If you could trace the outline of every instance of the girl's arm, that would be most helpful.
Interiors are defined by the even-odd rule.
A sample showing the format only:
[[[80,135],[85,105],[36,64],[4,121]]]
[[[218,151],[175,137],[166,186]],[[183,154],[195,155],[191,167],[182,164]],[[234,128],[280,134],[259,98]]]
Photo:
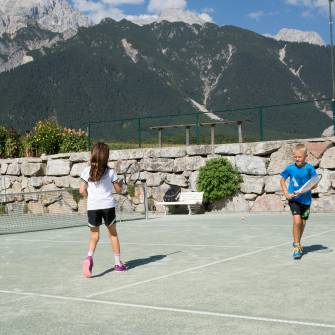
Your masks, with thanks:
[[[122,189],[122,182],[120,181],[115,181],[113,184],[114,188],[117,193],[121,193]]]
[[[87,197],[88,196],[87,189],[87,183],[83,182],[82,180],[80,183],[79,191],[80,193],[83,197]]]
[[[283,193],[288,200],[294,197],[296,195],[292,194],[289,194],[288,191],[286,183],[286,180],[283,178],[281,178],[280,183],[281,188]]]

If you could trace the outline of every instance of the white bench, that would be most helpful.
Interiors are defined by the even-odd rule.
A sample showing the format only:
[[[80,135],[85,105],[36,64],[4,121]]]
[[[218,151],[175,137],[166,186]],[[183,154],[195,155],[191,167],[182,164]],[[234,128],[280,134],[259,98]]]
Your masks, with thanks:
[[[191,215],[192,211],[191,206],[197,205],[201,205],[203,200],[203,192],[181,192],[178,201],[170,202],[155,202],[156,205],[164,205],[165,207],[165,214],[167,214],[167,206],[182,205],[186,205],[188,208],[188,214]]]

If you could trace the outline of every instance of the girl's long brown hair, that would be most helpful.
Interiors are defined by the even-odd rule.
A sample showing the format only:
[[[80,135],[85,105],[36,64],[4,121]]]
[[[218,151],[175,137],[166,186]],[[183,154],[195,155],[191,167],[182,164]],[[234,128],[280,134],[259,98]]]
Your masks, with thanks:
[[[90,164],[91,168],[90,167],[89,181],[96,182],[100,180],[108,167],[109,151],[109,147],[104,143],[100,142],[93,145],[91,152]]]

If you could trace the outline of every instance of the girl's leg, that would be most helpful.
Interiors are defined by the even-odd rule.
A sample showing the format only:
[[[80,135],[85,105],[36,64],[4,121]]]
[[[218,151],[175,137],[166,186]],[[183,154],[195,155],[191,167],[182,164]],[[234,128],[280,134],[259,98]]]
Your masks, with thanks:
[[[88,256],[93,256],[94,251],[95,251],[97,244],[99,240],[100,235],[100,231],[99,227],[93,227],[95,228],[90,228],[90,237],[88,250]]]
[[[89,248],[87,257],[85,259],[83,265],[83,273],[87,278],[91,277],[92,273],[93,263],[93,255],[99,240],[99,227],[93,227],[95,228],[90,228],[90,235],[89,244],[88,248]]]
[[[111,242],[112,246],[112,248],[114,255],[120,255],[120,245],[118,237],[116,227],[116,223],[112,224],[107,227],[108,229],[108,236]]]
[[[111,224],[107,227],[108,229],[108,235],[112,245],[112,249],[114,254],[115,260],[115,271],[122,272],[126,270],[127,268],[120,260],[120,244],[116,228],[116,224],[114,223],[115,224]]]

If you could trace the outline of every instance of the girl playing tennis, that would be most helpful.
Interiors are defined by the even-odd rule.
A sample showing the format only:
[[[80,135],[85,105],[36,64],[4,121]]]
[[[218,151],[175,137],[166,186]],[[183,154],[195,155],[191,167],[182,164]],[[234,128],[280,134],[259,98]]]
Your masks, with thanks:
[[[123,272],[128,268],[120,260],[120,245],[116,229],[115,206],[115,201],[112,194],[113,186],[116,192],[121,193],[121,183],[118,181],[116,173],[108,167],[109,149],[107,145],[103,143],[95,143],[91,151],[90,165],[81,173],[80,194],[87,198],[87,203],[88,225],[90,229],[90,236],[88,254],[83,263],[83,274],[87,277],[91,277],[93,265],[93,255],[99,240],[99,228],[103,219],[108,231],[109,238],[111,242],[115,258],[115,263],[114,270],[117,272]]]

